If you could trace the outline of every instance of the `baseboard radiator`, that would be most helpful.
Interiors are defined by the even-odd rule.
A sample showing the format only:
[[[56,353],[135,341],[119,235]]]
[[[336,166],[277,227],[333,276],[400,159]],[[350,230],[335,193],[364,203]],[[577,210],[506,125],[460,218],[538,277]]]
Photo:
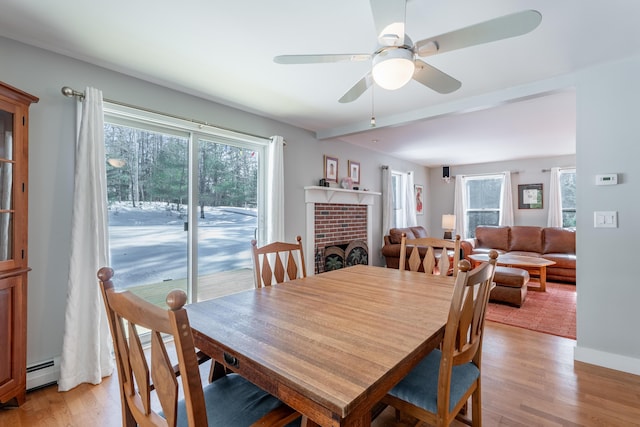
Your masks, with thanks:
[[[55,356],[52,360],[46,361],[31,365],[27,367],[27,372],[26,385],[27,391],[33,390],[57,383],[60,375],[60,358]]]

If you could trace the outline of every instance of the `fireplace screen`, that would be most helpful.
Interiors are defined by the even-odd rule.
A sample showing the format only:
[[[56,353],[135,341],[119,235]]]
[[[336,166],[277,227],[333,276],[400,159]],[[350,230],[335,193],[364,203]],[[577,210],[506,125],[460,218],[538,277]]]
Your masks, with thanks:
[[[366,242],[359,240],[355,240],[347,244],[328,246],[324,248],[324,271],[329,271],[359,264],[368,264],[368,248]]]

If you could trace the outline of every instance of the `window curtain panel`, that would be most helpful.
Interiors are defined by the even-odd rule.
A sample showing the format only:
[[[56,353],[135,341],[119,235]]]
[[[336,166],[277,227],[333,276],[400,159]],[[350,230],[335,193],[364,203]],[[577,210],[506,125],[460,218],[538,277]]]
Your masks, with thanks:
[[[406,225],[408,227],[417,226],[416,202],[415,201],[414,176],[414,172],[410,171],[406,173],[404,183],[405,181],[405,201],[406,199],[405,207],[406,213],[405,211]]]
[[[550,173],[549,196],[548,218],[547,225],[549,227],[562,227],[562,204],[560,184],[560,167],[552,167]]]
[[[511,181],[511,172],[509,171],[504,172],[503,182],[500,201],[500,210],[499,225],[506,226],[514,226],[514,209],[512,188]]]
[[[466,199],[464,190],[465,188],[465,176],[455,176],[454,199],[454,214],[456,218],[455,225],[455,234],[460,235],[462,239],[467,238],[466,227],[465,220],[466,222]]]
[[[393,215],[393,211],[392,176],[389,166],[382,166],[382,234],[383,238],[382,245],[384,245],[384,235],[388,234],[391,227]]]
[[[267,242],[262,242],[262,244],[285,240],[284,199],[284,138],[281,136],[273,136],[268,147],[267,186],[266,209],[266,234]]]
[[[72,214],[71,249],[67,298],[60,378],[58,382],[60,391],[67,391],[82,383],[99,384],[103,377],[113,374],[113,361],[111,355],[111,342],[105,310],[96,275],[99,268],[109,265],[107,200],[104,140],[104,123],[102,94],[100,90],[88,87],[85,91],[85,96],[81,106],[81,118],[75,153],[74,202]]]

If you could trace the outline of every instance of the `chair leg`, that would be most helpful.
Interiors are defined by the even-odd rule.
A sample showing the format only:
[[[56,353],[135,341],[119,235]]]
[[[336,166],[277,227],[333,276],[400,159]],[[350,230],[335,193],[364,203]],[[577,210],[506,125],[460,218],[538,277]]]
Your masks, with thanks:
[[[469,410],[468,409],[469,405],[469,401],[467,400],[463,405],[460,410],[455,416],[455,419],[460,422],[466,425],[471,426],[473,425],[473,419],[470,419],[468,415]],[[473,397],[472,399],[472,415],[475,408],[475,406],[473,402]]]
[[[472,394],[472,427],[481,427],[482,423],[481,412],[481,399],[480,384]]]
[[[468,412],[468,400],[462,407],[460,411],[460,415],[461,414],[466,416]]]

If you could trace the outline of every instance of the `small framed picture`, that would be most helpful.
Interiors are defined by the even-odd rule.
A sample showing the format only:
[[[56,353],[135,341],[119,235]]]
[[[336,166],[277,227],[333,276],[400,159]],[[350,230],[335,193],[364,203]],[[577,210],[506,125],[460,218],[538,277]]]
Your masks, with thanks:
[[[423,186],[421,185],[414,185],[415,196],[416,214],[418,215],[422,215],[424,214],[423,205]]]
[[[349,160],[348,163],[349,172],[349,176],[352,180],[353,184],[359,184],[360,182],[360,163],[358,162],[353,161]]]
[[[325,155],[324,158],[324,177],[326,181],[331,182],[338,183],[338,159],[336,158]]]
[[[524,185],[518,185],[518,209],[543,209],[543,184],[526,184]]]

